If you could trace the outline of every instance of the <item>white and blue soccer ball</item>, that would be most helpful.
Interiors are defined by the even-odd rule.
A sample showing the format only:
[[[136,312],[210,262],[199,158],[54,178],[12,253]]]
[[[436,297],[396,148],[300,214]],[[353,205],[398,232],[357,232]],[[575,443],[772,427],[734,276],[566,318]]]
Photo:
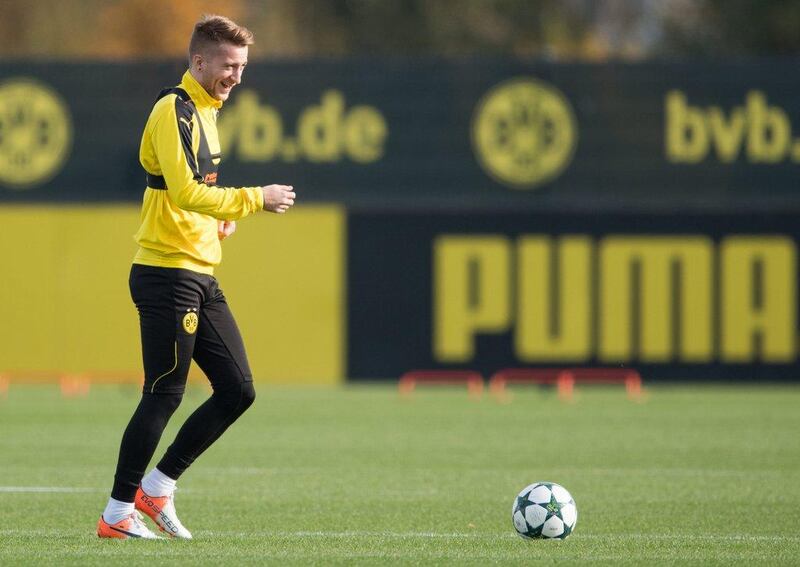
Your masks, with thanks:
[[[566,539],[574,530],[577,520],[577,508],[574,500],[568,491],[558,484],[550,482],[538,482],[529,485],[522,490],[515,499],[512,508],[512,520],[517,533],[524,538],[535,539],[541,538],[548,539]]]

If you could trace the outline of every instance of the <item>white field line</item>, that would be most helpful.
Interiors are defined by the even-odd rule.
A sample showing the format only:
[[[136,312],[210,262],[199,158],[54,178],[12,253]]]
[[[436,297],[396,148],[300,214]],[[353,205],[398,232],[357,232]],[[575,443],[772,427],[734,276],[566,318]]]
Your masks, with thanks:
[[[497,539],[520,539],[517,535],[510,533],[499,534],[495,533],[466,532],[462,533],[419,532],[344,531],[340,532],[326,531],[299,531],[293,532],[273,531],[240,532],[232,531],[210,531],[201,533],[207,536],[236,537],[263,537],[314,538],[318,537],[341,538],[412,538],[435,539],[468,539],[472,538]],[[582,539],[629,539],[721,541],[800,541],[800,536],[717,534],[613,534],[580,534],[575,537]]]
[[[490,533],[470,532],[458,533],[414,531],[404,532],[360,531],[304,531],[257,531],[247,532],[225,531],[195,531],[195,537],[208,539],[215,538],[235,538],[240,539],[263,538],[314,539],[318,538],[329,539],[348,539],[352,538],[365,539],[493,539],[521,539],[517,535],[510,533]],[[607,540],[654,540],[724,542],[800,542],[800,536],[790,535],[687,534],[652,534],[630,533],[588,534],[577,533],[573,538],[578,539]],[[71,537],[89,532],[85,529],[41,529],[0,529],[0,536],[32,537],[51,536]]]
[[[92,493],[103,492],[106,490],[94,488],[73,487],[39,486],[0,486],[0,493],[24,493],[28,494],[33,493]]]

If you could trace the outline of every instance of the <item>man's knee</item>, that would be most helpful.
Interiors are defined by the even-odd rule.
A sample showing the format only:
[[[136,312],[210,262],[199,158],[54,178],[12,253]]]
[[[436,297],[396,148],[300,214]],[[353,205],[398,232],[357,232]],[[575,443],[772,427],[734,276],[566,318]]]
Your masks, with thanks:
[[[243,411],[250,407],[254,402],[256,397],[256,393],[252,381],[242,383],[242,397]]]
[[[165,419],[169,419],[179,406],[182,400],[183,393],[169,393],[165,394],[159,393],[143,393],[140,404],[148,413],[157,415]]]
[[[213,396],[218,406],[228,412],[241,414],[252,405],[255,399],[255,390],[251,381],[246,382],[242,382],[234,386],[229,387],[223,390],[218,390],[214,392]]]

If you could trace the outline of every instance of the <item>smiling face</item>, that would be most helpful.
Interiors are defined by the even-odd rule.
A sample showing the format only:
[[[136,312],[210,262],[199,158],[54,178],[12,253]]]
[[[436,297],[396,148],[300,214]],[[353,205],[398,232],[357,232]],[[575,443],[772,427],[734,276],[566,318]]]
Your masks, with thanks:
[[[227,100],[232,88],[240,83],[244,69],[247,63],[248,51],[248,46],[239,46],[225,42],[211,46],[202,53],[192,54],[192,74],[201,86],[214,98],[221,101]]]

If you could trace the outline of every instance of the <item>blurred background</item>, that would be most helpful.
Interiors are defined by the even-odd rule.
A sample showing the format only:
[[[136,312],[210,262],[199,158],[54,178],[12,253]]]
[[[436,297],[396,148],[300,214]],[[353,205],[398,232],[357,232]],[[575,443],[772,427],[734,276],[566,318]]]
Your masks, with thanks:
[[[316,57],[369,56],[487,56],[566,61],[638,61],[668,57],[727,57],[795,55],[800,45],[800,5],[790,0],[306,0],[229,0],[224,5],[224,13],[255,31],[258,40],[251,50],[252,60]],[[32,2],[2,0],[1,45],[3,57],[29,59],[124,60],[180,58],[187,49],[186,35],[201,13],[217,13],[223,6],[210,0],[159,1],[155,0],[39,0]]]
[[[0,377],[13,381],[53,380],[64,376],[111,382],[141,380],[137,318],[126,287],[144,181],[138,158],[139,138],[158,90],[178,82],[187,65],[188,38],[200,14],[220,11],[256,33],[246,75],[219,115],[223,186],[291,183],[298,191],[298,206],[285,217],[262,215],[243,220],[235,237],[226,242],[218,276],[243,330],[256,380],[279,383],[330,383],[396,378],[410,369],[476,369],[486,376],[507,367],[571,367],[638,368],[646,380],[797,380],[798,162],[800,3],[787,0],[231,0],[223,4],[202,0],[0,0],[0,281]]]

